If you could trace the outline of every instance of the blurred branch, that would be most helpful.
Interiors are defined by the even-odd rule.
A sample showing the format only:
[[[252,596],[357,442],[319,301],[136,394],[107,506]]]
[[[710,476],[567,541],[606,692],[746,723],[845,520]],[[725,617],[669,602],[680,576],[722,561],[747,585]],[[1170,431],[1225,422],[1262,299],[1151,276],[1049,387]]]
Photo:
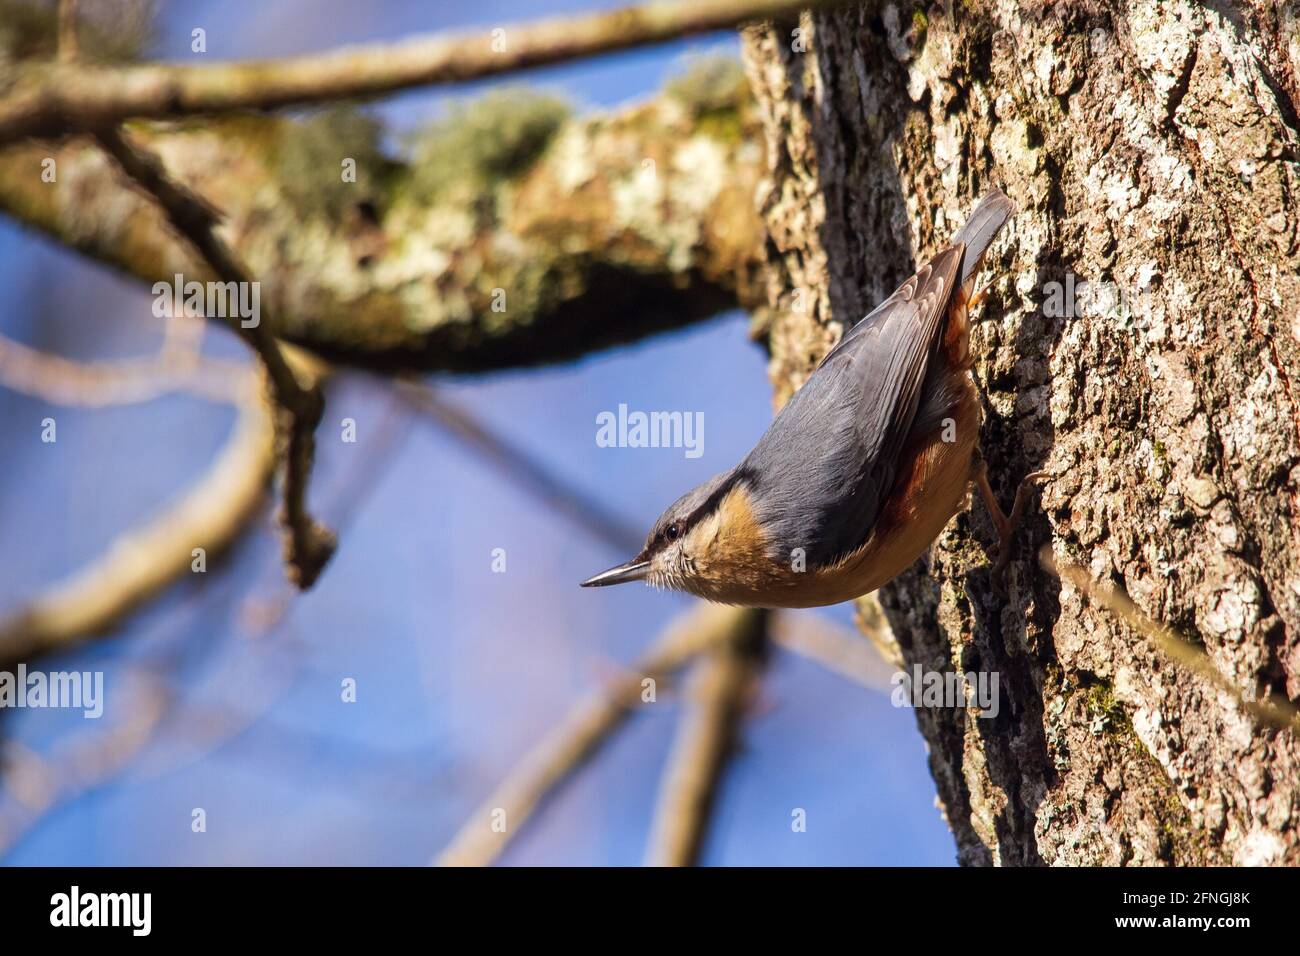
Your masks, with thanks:
[[[116,693],[110,711],[117,717],[106,727],[97,727],[55,742],[49,754],[40,754],[12,740],[3,743],[4,790],[11,796],[14,806],[0,805],[0,857],[50,813],[113,782],[165,735],[188,744],[186,759],[174,759],[132,779],[136,782],[185,768],[250,728],[274,707],[292,685],[296,673],[286,674],[268,689],[251,696],[249,676],[230,666],[229,673],[213,678],[211,683],[239,688],[240,706],[236,708],[186,700],[186,694],[168,677],[151,667],[131,666],[113,674],[113,682],[126,685]],[[291,664],[299,664],[301,655],[291,655]]]
[[[59,0],[58,15],[58,58],[61,62],[68,63],[76,59],[78,55],[77,16],[77,0]]]
[[[208,679],[211,686],[238,689],[239,709],[184,701],[179,686],[165,672],[176,668],[155,651],[149,664],[131,668],[113,679],[133,682],[119,698],[126,706],[126,716],[105,730],[95,730],[63,746],[54,755],[41,755],[13,740],[0,742],[0,778],[18,808],[8,811],[0,804],[0,857],[48,813],[117,780],[164,731],[174,737],[184,737],[190,748],[186,759],[158,760],[153,766],[137,767],[129,779],[136,783],[183,769],[258,724],[291,686],[303,659],[300,651],[286,656],[294,670],[285,674],[250,707],[248,698],[249,676],[241,672],[223,673]],[[407,427],[409,416],[400,415],[396,403],[389,403],[364,456],[353,462],[340,486],[329,494],[329,511],[338,527],[346,527],[377,485]],[[277,600],[247,627],[240,638],[262,638],[279,625],[290,609],[289,600]],[[229,598],[209,594],[192,613],[204,619],[215,615],[215,604]],[[304,734],[295,728],[276,728],[275,735],[288,742]],[[384,753],[353,745],[368,759],[389,759]],[[320,742],[307,737],[306,746],[318,746]],[[265,652],[266,641],[255,642]],[[245,662],[241,654],[234,663]]]
[[[766,654],[768,615],[755,611],[743,627],[735,629],[728,639],[713,646],[694,663],[685,696],[686,708],[662,781],[646,855],[647,866],[688,866],[697,863],[721,778],[738,736],[738,729]]]
[[[885,661],[863,634],[841,625],[814,611],[793,611],[776,615],[771,626],[772,637],[775,644],[819,664],[826,669],[870,690],[888,692],[891,686],[890,680],[895,668]]]
[[[281,675],[253,701],[245,700],[244,683],[238,683],[240,704],[195,702],[177,682],[138,668],[113,675],[114,685],[120,684],[113,713],[125,712],[109,726],[86,730],[58,743],[52,753],[39,753],[15,740],[0,741],[0,793],[9,799],[0,800],[0,859],[54,812],[114,784],[140,786],[186,770],[237,738],[243,738],[241,756],[251,750],[265,754],[271,764],[262,771],[270,776],[291,774],[296,769],[293,760],[314,761],[324,747],[347,753],[339,772],[350,787],[360,780],[371,789],[374,799],[389,802],[396,788],[408,799],[424,798],[417,788],[417,775],[438,754],[426,749],[393,751],[361,741],[343,741],[307,728],[279,724],[267,718],[298,677],[292,672]]]
[[[1300,731],[1300,711],[1289,700],[1275,693],[1267,693],[1258,700],[1250,700],[1242,690],[1218,669],[1205,651],[1174,630],[1148,616],[1119,588],[1104,589],[1094,582],[1086,570],[1075,565],[1057,563],[1049,545],[1040,551],[1040,561],[1045,569],[1061,580],[1070,584],[1094,603],[1109,611],[1132,630],[1151,641],[1165,655],[1230,696],[1258,722],[1294,732]]]
[[[484,866],[492,863],[508,843],[524,826],[552,790],[587,761],[640,703],[645,680],[663,681],[702,652],[722,642],[732,643],[738,635],[751,634],[762,612],[702,603],[674,623],[656,642],[648,653],[623,677],[579,702],[559,725],[526,755],[519,765],[474,813],[435,862],[441,866]],[[508,827],[503,833],[492,828],[495,813],[504,810]]]
[[[230,545],[254,515],[274,466],[273,423],[266,405],[251,397],[243,403],[234,432],[207,475],[176,504],[141,528],[121,536],[102,557],[0,621],[0,670],[43,652],[61,648],[106,629],[132,609],[148,600],[191,568],[194,548],[204,548],[209,557]]]
[[[279,451],[284,463],[284,489],[281,524],[285,532],[286,561],[291,581],[306,590],[314,582],[337,547],[333,533],[312,518],[306,507],[307,487],[315,452],[315,430],[323,412],[323,400],[316,383],[308,373],[301,382],[259,314],[249,326],[232,314],[227,324],[255,350],[265,371],[275,409]],[[244,266],[216,233],[217,214],[206,202],[167,176],[160,163],[148,152],[132,146],[115,130],[99,130],[94,137],[123,171],[161,206],[175,231],[196,250],[222,281],[249,286],[253,281]]]
[[[0,385],[15,391],[63,406],[100,407],[145,402],[172,392],[182,391],[213,401],[233,404],[248,391],[248,370],[235,363],[205,358],[176,345],[171,330],[182,324],[202,328],[198,319],[177,317],[168,321],[169,337],[159,354],[150,358],[117,361],[81,362],[42,352],[0,335]]]
[[[70,800],[91,790],[117,775],[141,750],[159,729],[174,703],[174,696],[156,679],[141,679],[132,677],[127,697],[130,703],[124,719],[63,747],[57,755],[45,756],[13,740],[0,742],[0,765],[3,769],[3,787],[17,807],[0,812],[0,856],[6,852],[45,815]]]
[[[272,108],[378,95],[408,88],[458,82],[666,41],[688,34],[735,27],[747,21],[788,18],[805,8],[828,5],[820,0],[695,0],[681,3],[653,3],[610,11],[499,27],[485,32],[435,35],[397,43],[346,48],[334,52],[274,60],[190,65],[153,64],[113,67],[37,64],[16,71],[0,110],[0,144],[24,137],[47,137],[112,126],[130,118],[169,118],[194,114]]]
[[[549,470],[545,465],[490,430],[461,408],[444,398],[432,387],[409,381],[400,381],[396,387],[399,395],[414,409],[435,421],[479,454],[508,478],[539,498],[549,509],[567,518],[620,552],[631,554],[641,548],[642,536],[637,530],[609,511],[599,502],[573,487]]]

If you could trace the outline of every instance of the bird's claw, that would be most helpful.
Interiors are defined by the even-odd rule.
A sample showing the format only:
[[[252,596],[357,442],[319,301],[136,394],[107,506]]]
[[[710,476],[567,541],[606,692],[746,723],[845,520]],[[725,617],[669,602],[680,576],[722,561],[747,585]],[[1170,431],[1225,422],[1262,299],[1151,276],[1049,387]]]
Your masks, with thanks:
[[[1011,558],[1013,540],[1028,500],[1028,493],[1033,486],[1051,477],[1047,471],[1038,471],[1025,476],[1018,487],[1012,509],[1009,516],[1001,510],[987,478],[987,468],[981,460],[976,471],[976,480],[999,537],[999,543],[996,560],[992,568],[992,583],[996,594],[1004,599],[1007,595],[1005,577]]]

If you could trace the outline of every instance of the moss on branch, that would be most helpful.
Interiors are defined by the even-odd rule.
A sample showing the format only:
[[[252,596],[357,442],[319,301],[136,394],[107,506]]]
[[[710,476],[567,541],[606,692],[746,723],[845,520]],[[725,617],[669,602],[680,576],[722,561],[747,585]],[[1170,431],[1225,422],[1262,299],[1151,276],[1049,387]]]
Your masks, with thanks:
[[[247,115],[199,123],[137,125],[133,130],[176,176],[222,211],[229,240],[262,284],[262,301],[278,324],[275,333],[340,362],[366,367],[474,371],[560,360],[710,316],[732,305],[756,305],[762,231],[753,201],[762,159],[753,107],[744,88],[733,85],[729,100],[716,89],[705,109],[668,95],[617,113],[568,119],[566,107],[554,98],[497,93],[453,111],[413,137],[412,159],[404,162],[384,155],[378,123],[347,107],[299,120]],[[149,206],[132,194],[100,154],[82,140],[56,145],[29,142],[0,151],[0,210],[126,273],[151,282],[181,272],[203,278]],[[57,181],[42,182],[42,161],[55,160]]]

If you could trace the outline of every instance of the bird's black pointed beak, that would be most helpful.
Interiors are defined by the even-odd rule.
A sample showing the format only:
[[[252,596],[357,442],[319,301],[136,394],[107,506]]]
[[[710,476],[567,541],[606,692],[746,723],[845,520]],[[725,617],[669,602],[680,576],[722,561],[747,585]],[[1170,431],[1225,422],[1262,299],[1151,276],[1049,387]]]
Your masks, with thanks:
[[[638,557],[630,561],[614,567],[595,575],[581,583],[581,587],[598,587],[618,584],[645,579],[649,573],[651,563]]]

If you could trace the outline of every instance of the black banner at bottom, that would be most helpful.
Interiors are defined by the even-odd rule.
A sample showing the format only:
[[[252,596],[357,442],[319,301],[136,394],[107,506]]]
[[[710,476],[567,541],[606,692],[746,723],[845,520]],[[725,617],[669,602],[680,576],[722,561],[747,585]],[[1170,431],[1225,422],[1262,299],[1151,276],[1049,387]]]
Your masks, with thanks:
[[[0,869],[0,920],[8,943],[33,935],[78,936],[80,940],[144,938],[222,943],[292,936],[296,943],[366,941],[424,931],[445,920],[445,931],[490,931],[495,941],[511,933],[583,935],[607,932],[612,922],[640,935],[666,926],[716,926],[734,940],[755,931],[761,939],[782,923],[787,931],[812,933],[843,926],[858,934],[886,924],[891,933],[905,930],[909,921],[920,934],[961,932],[997,934],[996,939],[1059,940],[1102,931],[1147,939],[1198,933],[1224,943],[1259,930],[1275,935],[1294,924],[1297,882],[1295,870],[1161,869],[798,869],[628,870],[242,869],[33,869]]]

